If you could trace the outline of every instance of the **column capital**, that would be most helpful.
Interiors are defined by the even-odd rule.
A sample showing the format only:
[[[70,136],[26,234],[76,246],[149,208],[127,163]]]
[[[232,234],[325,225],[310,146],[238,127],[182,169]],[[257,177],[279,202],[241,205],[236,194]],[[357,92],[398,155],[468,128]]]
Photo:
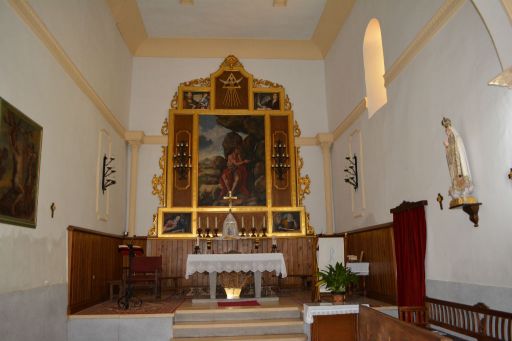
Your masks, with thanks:
[[[131,145],[140,145],[143,141],[143,139],[145,135],[143,131],[126,131],[124,137],[127,142]]]
[[[331,133],[318,133],[316,136],[316,138],[319,143],[322,147],[326,147],[324,146],[330,147],[334,140],[333,134]]]

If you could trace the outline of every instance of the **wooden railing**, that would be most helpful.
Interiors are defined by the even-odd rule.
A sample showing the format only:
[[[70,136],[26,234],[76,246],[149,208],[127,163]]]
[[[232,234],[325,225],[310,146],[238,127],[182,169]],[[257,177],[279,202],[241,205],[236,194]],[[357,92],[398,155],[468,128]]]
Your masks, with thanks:
[[[93,305],[106,300],[109,296],[109,286],[108,282],[114,280],[120,280],[122,276],[123,258],[117,251],[119,244],[124,244],[130,242],[145,248],[146,241],[146,237],[140,237],[125,239],[120,235],[115,235],[77,227],[68,226],[68,314],[72,314]],[[127,266],[127,260],[124,261]]]
[[[396,304],[396,261],[394,249],[394,243],[392,222],[385,224],[368,227],[348,232],[344,234],[345,238],[345,253],[359,256],[363,251],[363,262],[370,262],[370,271],[366,283],[367,296],[373,298],[392,304]]]
[[[512,341],[512,314],[500,311],[488,309],[484,304],[480,303],[473,306],[466,305],[427,297],[425,300],[428,316],[427,320],[430,325],[434,325],[466,335],[470,336],[482,341]]]

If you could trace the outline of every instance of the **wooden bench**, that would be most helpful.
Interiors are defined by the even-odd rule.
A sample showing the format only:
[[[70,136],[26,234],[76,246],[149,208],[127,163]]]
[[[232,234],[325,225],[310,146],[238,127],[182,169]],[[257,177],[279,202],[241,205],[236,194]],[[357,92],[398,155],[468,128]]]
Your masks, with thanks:
[[[512,314],[500,311],[489,309],[484,303],[479,303],[473,306],[425,297],[425,307],[399,307],[399,318],[404,321],[429,328],[438,327],[451,331],[475,338],[479,341],[512,341]]]
[[[443,336],[419,327],[412,324],[403,322],[376,310],[364,306],[360,306],[357,324],[358,341],[373,341],[377,340],[396,341],[410,340],[411,341],[452,341],[450,337]]]

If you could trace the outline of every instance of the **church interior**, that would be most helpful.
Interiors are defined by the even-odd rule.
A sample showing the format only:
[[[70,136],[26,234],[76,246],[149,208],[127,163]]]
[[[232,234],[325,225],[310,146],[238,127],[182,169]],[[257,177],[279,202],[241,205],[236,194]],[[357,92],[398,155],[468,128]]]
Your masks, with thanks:
[[[512,118],[512,0],[4,0],[0,2],[0,265],[0,339],[8,341],[155,340],[354,340],[512,340]],[[343,303],[333,301],[341,290]],[[344,276],[338,287],[331,280]]]

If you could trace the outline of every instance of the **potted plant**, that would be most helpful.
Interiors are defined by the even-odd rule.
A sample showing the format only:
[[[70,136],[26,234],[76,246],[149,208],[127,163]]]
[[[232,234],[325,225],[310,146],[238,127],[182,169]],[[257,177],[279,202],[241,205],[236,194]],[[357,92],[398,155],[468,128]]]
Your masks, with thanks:
[[[333,296],[333,301],[336,303],[343,302],[346,289],[351,283],[357,283],[358,279],[357,275],[353,273],[350,269],[346,267],[341,263],[337,262],[334,266],[330,264],[323,270],[318,272],[318,280],[317,285],[325,285],[326,289],[330,291]]]

